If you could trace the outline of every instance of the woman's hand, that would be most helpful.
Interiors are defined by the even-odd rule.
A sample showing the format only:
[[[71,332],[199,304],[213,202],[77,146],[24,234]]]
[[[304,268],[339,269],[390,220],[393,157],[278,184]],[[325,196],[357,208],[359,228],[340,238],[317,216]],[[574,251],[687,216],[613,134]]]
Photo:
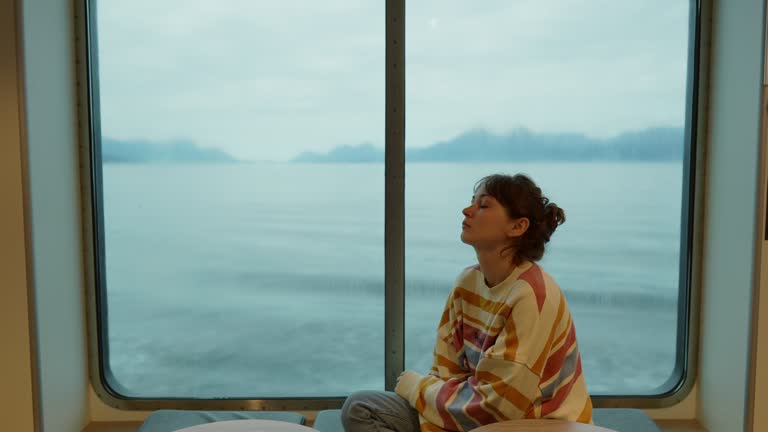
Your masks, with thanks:
[[[420,380],[422,377],[417,372],[405,370],[398,377],[396,382],[395,393],[406,399],[409,399],[410,391],[413,387],[414,382]]]

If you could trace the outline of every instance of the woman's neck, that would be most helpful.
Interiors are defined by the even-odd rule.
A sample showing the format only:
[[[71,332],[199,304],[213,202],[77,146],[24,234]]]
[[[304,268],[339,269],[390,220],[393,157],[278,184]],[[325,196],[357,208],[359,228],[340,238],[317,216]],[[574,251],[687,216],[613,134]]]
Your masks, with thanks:
[[[485,277],[485,281],[488,287],[493,287],[504,281],[512,272],[516,266],[514,263],[514,252],[508,251],[502,254],[500,250],[480,250],[476,249],[477,258],[481,271]]]

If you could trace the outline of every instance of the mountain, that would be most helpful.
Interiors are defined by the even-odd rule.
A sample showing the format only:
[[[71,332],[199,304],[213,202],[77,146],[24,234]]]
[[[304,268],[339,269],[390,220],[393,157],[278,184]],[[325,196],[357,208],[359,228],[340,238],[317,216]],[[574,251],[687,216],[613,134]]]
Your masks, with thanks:
[[[681,160],[684,146],[684,132],[682,128],[651,128],[642,130],[624,133],[612,138],[602,140],[589,138],[581,134],[569,134],[535,133],[525,129],[517,129],[507,134],[497,135],[483,129],[472,129],[449,140],[439,142],[427,147],[406,150],[406,159],[410,162],[469,162],[516,161],[662,161]],[[292,161],[321,163],[334,162],[383,162],[384,152],[370,144],[362,144],[357,146],[348,145],[337,147],[325,154],[304,152]]]
[[[684,130],[681,128],[656,128],[624,133],[615,138],[614,149],[617,153],[618,157],[623,160],[681,160],[683,154],[684,144]]]
[[[201,147],[191,141],[181,140],[169,142],[152,142],[144,140],[120,140],[104,137],[101,143],[102,161],[106,163],[141,163],[162,162],[187,163],[234,162],[238,160],[222,150]]]
[[[315,163],[334,162],[353,162],[357,163],[372,162],[380,162],[384,160],[384,154],[383,150],[379,149],[369,143],[366,143],[355,146],[347,145],[340,146],[333,149],[329,152],[324,154],[312,152],[304,152],[292,160],[295,162],[311,162]]]

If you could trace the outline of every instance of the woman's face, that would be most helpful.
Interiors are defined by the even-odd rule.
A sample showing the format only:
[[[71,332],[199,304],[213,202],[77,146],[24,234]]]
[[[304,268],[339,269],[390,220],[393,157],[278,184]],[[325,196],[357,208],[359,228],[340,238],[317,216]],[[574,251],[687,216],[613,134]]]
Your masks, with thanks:
[[[484,185],[480,185],[475,192],[471,204],[462,211],[464,218],[462,225],[461,240],[477,249],[484,249],[495,250],[508,246],[512,238],[522,235],[528,225],[527,218],[512,219],[508,216],[505,208],[494,198],[486,193]]]

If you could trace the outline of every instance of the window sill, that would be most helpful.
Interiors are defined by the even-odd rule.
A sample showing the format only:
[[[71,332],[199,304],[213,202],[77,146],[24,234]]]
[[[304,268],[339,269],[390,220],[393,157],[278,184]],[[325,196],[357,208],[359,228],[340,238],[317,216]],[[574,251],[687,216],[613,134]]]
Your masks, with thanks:
[[[127,421],[120,421],[116,422],[90,422],[81,432],[136,432],[142,423],[143,422]]]
[[[664,432],[708,432],[705,428],[701,426],[697,420],[654,420],[660,429]]]

